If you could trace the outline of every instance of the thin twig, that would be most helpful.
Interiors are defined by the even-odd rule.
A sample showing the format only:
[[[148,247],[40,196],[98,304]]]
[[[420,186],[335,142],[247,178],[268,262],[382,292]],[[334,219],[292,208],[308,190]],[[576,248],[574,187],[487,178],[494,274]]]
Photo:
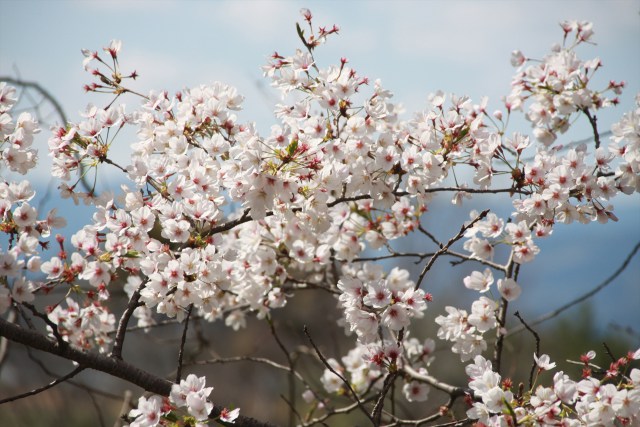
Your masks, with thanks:
[[[582,111],[587,117],[592,127],[594,134],[595,147],[597,150],[600,146],[600,135],[598,131],[597,124],[597,118],[596,116],[591,114],[588,108],[585,107]]]
[[[440,381],[429,375],[419,373],[407,364],[400,370],[407,376],[414,380],[428,384],[431,386],[448,394],[453,398],[467,395],[474,396],[475,395],[472,389],[454,386]]]
[[[31,396],[38,394],[66,381],[81,372],[86,368],[82,366],[77,366],[74,370],[67,374],[61,377],[56,379],[50,383],[44,386],[24,393],[6,398],[0,400],[0,404],[2,404],[14,401]]]
[[[305,324],[304,328],[304,332],[315,351],[318,357],[327,369],[328,369],[342,381],[351,393],[358,406],[365,415],[374,423],[376,423],[372,417],[368,412],[360,400],[357,394],[353,389],[351,385],[348,380],[334,369],[328,362],[326,358],[322,354],[311,337],[307,327]]]
[[[183,364],[183,358],[188,328],[190,318],[193,308],[193,303],[188,308],[182,335],[181,340],[178,358],[178,362],[175,383],[180,383]]]
[[[295,364],[288,349],[287,349],[277,333],[272,317],[267,315],[267,320],[271,333],[275,340],[278,346],[284,354],[289,367],[288,383],[290,408],[294,408],[295,400],[295,374],[294,376],[295,368]],[[293,427],[295,424],[295,412],[290,409],[289,416],[289,426]]]
[[[58,342],[58,345],[62,347],[69,344],[63,339],[58,330],[58,326],[54,322],[50,320],[48,316],[44,314],[39,312],[33,305],[29,303],[23,302],[21,304],[30,310],[32,314],[41,319],[52,329],[52,332]]]
[[[81,383],[77,382],[73,380],[70,380],[66,383],[85,391],[104,397],[115,400],[120,400],[120,396],[98,389],[93,388]],[[34,363],[47,375],[54,378],[60,376],[49,369],[45,363],[44,363],[34,355],[31,348],[27,346],[25,346],[26,351],[29,358]]]
[[[606,352],[614,363],[618,360],[617,359],[614,355],[610,348],[606,343],[607,342],[602,342],[604,349],[605,347]]]
[[[61,105],[55,97],[49,92],[36,82],[26,81],[20,79],[16,79],[6,76],[0,76],[0,80],[7,83],[30,88],[34,89],[38,92],[51,103],[63,122],[63,127],[68,121],[65,112]]]
[[[394,427],[406,425],[416,426],[417,427],[424,424],[431,422],[443,417],[444,415],[439,408],[437,412],[433,414],[423,418],[414,420],[402,419],[394,416],[391,423],[384,426],[385,427]],[[443,406],[450,410],[457,397],[450,397],[449,401]]]
[[[277,369],[282,370],[289,372],[290,368],[287,366],[280,364],[269,359],[260,357],[244,356],[235,356],[237,357],[220,358],[210,359],[185,363],[184,366],[190,366],[214,364],[220,364],[240,362],[251,362],[264,364],[273,367]],[[295,370],[293,373],[297,379],[304,383],[307,383],[302,376]]]
[[[490,210],[488,209],[483,211],[473,220],[469,223],[461,227],[461,228],[457,235],[451,238],[444,246],[440,243],[440,249],[431,257],[429,261],[425,266],[420,275],[415,286],[416,291],[419,288],[424,278],[435,262],[437,258],[447,252],[450,246],[463,237],[465,232],[469,229],[474,226],[477,222],[486,217]]]
[[[296,416],[300,421],[304,421],[300,413],[296,410],[295,405],[295,404],[286,397],[284,395],[280,394],[280,398],[286,403],[289,408],[290,412],[294,414],[294,422],[295,424],[295,420]],[[294,424],[290,424],[293,425],[295,425]]]
[[[97,415],[99,423],[101,427],[106,427],[105,423],[104,422],[103,415],[99,405],[93,393],[92,392],[88,392],[89,397],[91,400]]]
[[[529,323],[530,326],[534,326],[553,318],[568,309],[582,302],[591,297],[614,281],[627,267],[632,259],[640,249],[640,242],[638,242],[617,270],[605,280],[591,290],[580,296],[570,301],[556,309],[541,316]],[[506,335],[512,335],[525,330],[524,326],[520,325],[508,331]]]
[[[311,419],[306,422],[301,426],[307,427],[321,423],[325,425],[324,421],[333,416],[336,415],[349,413],[354,410],[359,408],[359,402],[354,402],[354,403],[345,407],[330,410],[325,414],[319,417]]]
[[[129,412],[131,408],[132,391],[126,390],[124,393],[123,403],[122,404],[119,415],[115,422],[113,427],[124,427],[124,418]]]
[[[534,335],[536,342],[536,353],[535,351],[536,356],[540,356],[540,338],[537,332],[532,329],[523,319],[517,310],[514,314],[520,321],[524,327],[528,330]],[[537,364],[534,362],[531,369],[529,379],[529,390],[533,389],[532,388],[533,382],[533,378],[536,368]]]
[[[470,261],[479,263],[485,265],[494,269],[500,271],[506,272],[507,268],[506,266],[487,260],[482,259],[462,254],[452,250],[448,250],[446,254],[453,257],[460,258],[461,261],[451,261],[451,264],[455,266],[464,262]]]

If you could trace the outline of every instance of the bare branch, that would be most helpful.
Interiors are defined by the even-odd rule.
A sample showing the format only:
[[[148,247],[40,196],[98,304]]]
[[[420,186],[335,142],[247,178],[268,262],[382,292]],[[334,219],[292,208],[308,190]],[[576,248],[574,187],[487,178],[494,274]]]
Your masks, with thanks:
[[[374,421],[374,425],[379,426],[381,421],[382,414],[382,410],[384,405],[384,401],[387,394],[393,384],[395,380],[398,375],[398,371],[390,372],[386,377],[383,384],[382,390],[378,393],[378,397],[375,404],[373,409],[371,415]]]
[[[43,320],[52,330],[52,332],[58,342],[59,346],[63,347],[68,345],[66,341],[65,342],[58,330],[58,325],[57,325],[49,319],[49,317],[44,314],[39,312],[33,305],[29,303],[24,302],[20,303],[27,308],[37,317]]]
[[[392,417],[393,421],[389,424],[388,424],[383,427],[393,427],[406,425],[415,426],[419,426],[436,420],[443,417],[446,413],[442,411],[442,408],[451,409],[457,397],[450,397],[447,403],[443,407],[439,408],[438,412],[423,418],[414,420],[403,419],[396,417]]]
[[[528,330],[534,335],[536,342],[536,353],[535,351],[536,356],[540,356],[540,338],[536,331],[533,330],[523,319],[517,310],[514,314],[520,321],[524,327]],[[532,388],[533,382],[533,378],[535,371],[536,367],[536,363],[534,363],[531,369],[529,379],[529,390],[533,389]]]
[[[277,369],[282,370],[289,372],[289,367],[278,363],[266,358],[259,357],[245,356],[235,356],[237,357],[220,358],[210,359],[185,363],[185,366],[203,365],[214,364],[220,364],[242,362],[252,362],[264,364],[273,367]],[[294,375],[303,383],[305,382],[304,378],[296,371],[294,371]]]
[[[67,383],[87,392],[107,398],[120,401],[121,397],[112,393],[107,392],[99,389],[93,388],[82,383],[72,380],[68,380]],[[33,350],[29,347],[25,345],[25,349],[30,360],[34,362],[42,371],[49,376],[54,378],[59,376],[59,375],[51,371],[45,363],[44,363],[33,354]]]
[[[40,85],[39,83],[30,81],[25,81],[20,79],[16,79],[6,76],[0,76],[0,81],[2,81],[15,85],[34,89],[42,95],[47,101],[51,103],[63,122],[63,127],[68,121],[68,120],[61,105],[54,96]]]
[[[335,415],[344,414],[349,413],[360,407],[359,401],[352,404],[341,408],[334,409],[319,417],[311,419],[304,423],[302,427],[306,427],[321,423],[331,417]]]
[[[400,370],[412,379],[421,382],[431,385],[431,386],[448,394],[452,397],[458,397],[466,395],[474,396],[474,393],[472,389],[454,386],[440,381],[430,375],[422,374],[416,371],[407,364]]]
[[[600,146],[600,135],[598,131],[597,122],[597,118],[594,114],[593,116],[587,107],[586,109],[586,107],[582,109],[582,112],[586,115],[588,119],[590,124],[591,124],[594,135],[595,147],[597,150]]]
[[[145,287],[145,283],[143,281],[134,292],[130,299],[128,304],[119,322],[116,334],[115,341],[111,356],[115,358],[122,359],[122,351],[128,323],[135,309],[139,306],[140,292]]]
[[[42,351],[53,354],[78,363],[82,367],[104,372],[138,386],[147,391],[164,396],[169,396],[173,383],[161,377],[143,370],[120,359],[96,353],[84,352],[69,345],[61,346],[55,341],[35,331],[23,328],[7,321],[0,317],[0,336]],[[272,424],[241,415],[236,421],[235,425],[239,427],[270,427]],[[219,416],[220,408],[214,407],[214,416]]]
[[[3,338],[0,338],[0,368],[2,367],[8,353],[8,347],[9,349],[8,342],[9,342],[5,337],[1,337]],[[12,323],[15,321],[16,317],[16,311],[12,309],[11,309],[8,314],[7,321]]]
[[[494,347],[493,367],[496,372],[500,373],[502,353],[504,342],[506,335],[504,328],[506,324],[506,320],[508,307],[508,301],[503,297],[501,299],[499,311],[497,316],[498,326],[496,329],[496,340]],[[514,267],[516,264],[514,260],[515,250],[512,248],[506,267],[505,274],[505,278],[512,278],[514,275]]]
[[[35,395],[45,391],[53,387],[66,381],[81,372],[86,368],[82,366],[77,366],[74,370],[67,374],[61,377],[56,379],[50,383],[44,386],[24,393],[6,398],[0,400],[0,404],[14,401]]]
[[[295,363],[291,357],[290,353],[280,338],[276,330],[272,317],[269,314],[266,319],[269,325],[270,331],[278,346],[284,354],[288,364],[288,381],[289,395],[287,401],[290,403],[289,422],[290,427],[295,425],[295,412],[294,408],[295,398],[295,374],[294,376],[295,368]]]
[[[181,378],[183,363],[184,348],[185,346],[188,328],[189,323],[191,314],[193,309],[193,303],[188,308],[186,317],[184,321],[185,322],[182,335],[181,340],[178,359],[178,363],[175,382],[178,383],[180,382]]]
[[[490,261],[477,258],[462,254],[455,251],[447,250],[446,254],[460,259],[461,261],[455,262],[455,266],[463,262],[470,261],[476,262],[485,265],[494,269],[500,271],[506,272],[507,268],[506,266]],[[454,265],[454,260],[450,262]]]
[[[307,327],[305,324],[304,328],[304,332],[315,351],[318,357],[327,369],[328,369],[342,381],[345,385],[352,395],[358,406],[365,415],[375,424],[374,420],[363,405],[355,391],[352,387],[348,380],[334,369],[328,362],[326,358],[322,354],[311,337]]]
[[[123,402],[120,411],[118,419],[115,422],[113,427],[124,427],[124,418],[129,412],[132,406],[131,403],[132,397],[132,393],[130,390],[126,390],[124,394]]]
[[[640,242],[638,242],[625,259],[619,268],[610,276],[601,283],[589,291],[552,311],[542,315],[528,324],[534,326],[544,322],[557,316],[561,313],[593,296],[614,281],[627,267],[632,259],[640,249]],[[507,332],[507,336],[521,332],[526,329],[524,326],[520,325],[513,328]]]
[[[420,274],[415,286],[415,289],[418,289],[427,273],[431,268],[439,256],[445,254],[448,250],[450,246],[463,237],[465,232],[482,219],[489,213],[489,209],[483,211],[473,220],[469,223],[461,227],[461,228],[457,235],[451,238],[444,246],[440,243],[440,248],[430,259]]]

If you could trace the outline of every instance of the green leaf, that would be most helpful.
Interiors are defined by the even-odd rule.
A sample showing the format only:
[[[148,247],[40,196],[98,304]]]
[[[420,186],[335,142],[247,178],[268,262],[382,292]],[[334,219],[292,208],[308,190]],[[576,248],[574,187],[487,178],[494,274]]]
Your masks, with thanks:
[[[293,157],[297,149],[298,145],[298,139],[296,138],[291,141],[287,148],[287,153],[288,151],[289,156]]]
[[[306,40],[304,36],[304,29],[303,31],[299,24],[300,23],[296,23],[296,27],[297,33],[304,45],[308,47],[307,44]]]

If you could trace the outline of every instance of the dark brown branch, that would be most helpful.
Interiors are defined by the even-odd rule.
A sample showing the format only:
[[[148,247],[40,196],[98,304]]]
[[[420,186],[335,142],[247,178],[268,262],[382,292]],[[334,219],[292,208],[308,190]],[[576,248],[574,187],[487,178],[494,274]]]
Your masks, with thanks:
[[[82,351],[69,345],[60,345],[55,341],[33,330],[24,328],[0,318],[0,335],[12,341],[26,345],[35,349],[59,356],[71,361],[75,361],[82,366],[103,372],[137,385],[150,392],[166,396],[170,393],[172,382],[144,371],[124,361],[101,354]]]
[[[212,235],[233,229],[234,228],[239,225],[253,220],[253,218],[249,215],[250,209],[245,209],[241,217],[233,220],[228,221],[218,226],[212,228],[206,235]],[[271,212],[267,212],[265,216],[271,216],[272,214]]]
[[[504,328],[506,324],[506,320],[508,307],[508,301],[503,297],[501,299],[499,311],[497,316],[498,326],[496,329],[496,341],[494,347],[493,367],[495,372],[500,373],[502,354],[505,336]],[[512,278],[514,274],[514,269],[515,263],[514,258],[515,252],[513,248],[512,249],[506,267],[505,274],[505,278]]]
[[[384,405],[384,401],[388,392],[393,384],[395,380],[398,375],[398,371],[390,372],[386,377],[384,381],[382,390],[380,390],[379,394],[371,414],[375,426],[379,426],[381,422],[382,410]]]
[[[451,187],[437,187],[423,190],[425,193],[444,192],[463,192],[477,194],[494,194],[503,193],[516,194],[529,195],[533,192],[525,190],[512,188],[494,189],[475,189],[471,188]]]
[[[138,386],[149,392],[165,396],[169,395],[173,383],[161,377],[143,370],[122,360],[101,354],[81,351],[69,345],[61,346],[55,341],[33,330],[23,328],[0,318],[0,336],[38,350],[53,354],[78,363],[82,367],[103,372]],[[234,425],[238,427],[271,427],[271,424],[241,415]],[[215,406],[213,416],[219,416],[221,408]]]
[[[182,335],[181,340],[178,358],[178,362],[175,382],[178,383],[180,382],[181,378],[183,363],[184,348],[185,346],[190,318],[193,308],[193,303],[188,308]]]
[[[0,340],[0,368],[2,367],[8,353],[8,345],[9,341],[3,336]],[[7,321],[13,323],[16,319],[16,312],[14,309],[10,309],[8,316]]]
[[[61,377],[56,379],[50,383],[44,386],[24,393],[6,398],[0,400],[0,404],[2,404],[14,401],[35,395],[45,391],[53,387],[66,381],[86,369],[82,366],[77,366],[74,370],[67,374]]]
[[[606,343],[607,342],[603,342],[602,344],[605,349],[607,356],[608,354],[612,361],[612,363],[614,363],[616,362],[618,358],[615,356],[614,355],[610,348]]]
[[[140,292],[145,287],[145,283],[143,281],[134,292],[119,322],[116,334],[115,341],[111,356],[115,358],[122,359],[122,351],[128,323],[135,309],[139,306]]]
[[[600,146],[601,141],[600,140],[600,135],[598,131],[597,124],[597,117],[591,114],[588,108],[585,108],[581,110],[583,111],[583,112],[587,117],[591,125],[594,135],[595,147],[597,150]]]
[[[535,351],[536,356],[540,356],[540,338],[537,332],[530,327],[523,319],[517,310],[514,314],[520,321],[524,327],[528,330],[534,335],[536,342],[536,353]],[[533,382],[533,378],[536,368],[536,364],[535,361],[530,371],[529,382],[529,390],[533,389],[532,388]]]
[[[59,332],[58,327],[54,322],[49,319],[47,315],[39,312],[32,304],[24,302],[22,305],[30,310],[32,314],[41,319],[52,329],[52,332],[55,337],[57,341],[59,346],[63,347],[68,345],[66,341],[62,337]]]
[[[473,220],[469,223],[461,227],[461,228],[457,235],[451,238],[444,246],[440,243],[440,249],[431,257],[429,261],[425,266],[420,274],[415,286],[415,289],[418,289],[427,273],[431,268],[437,259],[439,257],[447,252],[450,246],[463,237],[465,232],[472,227],[479,221],[487,216],[489,209],[483,211]]]

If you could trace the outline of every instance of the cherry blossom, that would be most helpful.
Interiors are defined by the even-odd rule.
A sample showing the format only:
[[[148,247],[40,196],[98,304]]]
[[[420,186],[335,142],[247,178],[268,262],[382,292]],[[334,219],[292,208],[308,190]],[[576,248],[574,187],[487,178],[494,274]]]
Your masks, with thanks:
[[[323,395],[342,395],[357,400],[384,402],[390,384],[397,379],[408,402],[427,401],[431,388],[448,389],[429,375],[437,346],[433,338],[414,338],[419,322],[435,321],[438,336],[466,365],[468,417],[485,425],[592,425],[635,424],[640,418],[639,369],[626,369],[638,350],[613,362],[602,378],[595,378],[590,365],[596,354],[585,353],[583,379],[576,381],[562,371],[554,373],[551,384],[542,372],[557,368],[548,355],[533,354],[538,371],[528,390],[516,390],[500,372],[499,357],[484,358],[491,344],[497,353],[506,334],[506,310],[534,288],[518,272],[540,254],[538,239],[549,238],[557,225],[615,221],[615,199],[640,191],[640,101],[613,126],[610,144],[601,141],[596,112],[616,105],[625,83],[612,81],[604,88],[594,88],[594,74],[602,68],[601,59],[580,60],[575,47],[591,43],[594,28],[586,21],[561,22],[563,42],[538,61],[517,50],[510,57],[516,71],[503,107],[488,115],[489,101],[438,91],[428,96],[428,105],[407,120],[391,91],[357,71],[345,57],[327,66],[315,57],[316,49],[339,32],[338,26],[314,28],[312,12],[302,9],[303,25],[297,28],[302,47],[285,56],[275,52],[263,68],[264,75],[283,96],[275,111],[276,123],[263,135],[255,123],[240,120],[244,99],[235,88],[219,82],[187,88],[174,95],[159,89],[141,95],[125,84],[138,73],[124,73],[119,65],[124,43],[114,39],[101,51],[83,50],[82,66],[95,81],[84,86],[86,91],[117,95],[105,108],[90,104],[78,120],[53,127],[47,146],[62,199],[91,206],[93,216],[66,237],[50,234],[67,223],[54,210],[41,213],[29,182],[0,181],[0,312],[25,307],[46,321],[51,342],[121,359],[122,344],[131,315],[145,331],[162,320],[188,321],[192,315],[209,322],[220,321],[237,332],[246,327],[251,317],[271,322],[273,312],[288,305],[298,290],[322,289],[334,297],[341,317],[334,323],[352,336],[354,346],[346,354],[318,358],[324,364],[318,391],[305,382],[304,400],[316,410],[331,411]],[[215,406],[205,377],[179,375],[167,396],[141,396],[129,416],[130,426],[161,426],[181,412],[196,425],[204,425],[216,408],[221,422],[235,423],[240,411]],[[25,175],[39,160],[32,141],[41,128],[28,111],[12,117],[17,90],[0,82],[0,143],[2,168]],[[479,194],[508,194],[509,212],[471,210],[458,235],[442,240],[426,228],[437,192],[450,192],[456,205]],[[443,313],[428,307],[431,266],[442,256],[475,265],[462,281],[465,288],[481,293],[468,307],[445,306]],[[562,147],[561,137],[580,118],[593,130],[594,143]],[[401,253],[395,243],[412,234],[436,244],[433,254]],[[118,164],[113,155],[120,129],[135,131],[129,164]],[[423,269],[418,278],[402,267],[376,262],[406,256],[417,258]],[[510,115],[521,111],[532,126],[531,135],[506,130]],[[117,173],[128,182],[113,191],[97,185],[104,173]],[[123,288],[130,302],[124,314],[111,312],[112,294]],[[65,296],[42,309],[38,297],[56,288]],[[141,99],[134,106],[115,103],[122,94]],[[90,175],[97,179],[87,186],[81,177]]]

